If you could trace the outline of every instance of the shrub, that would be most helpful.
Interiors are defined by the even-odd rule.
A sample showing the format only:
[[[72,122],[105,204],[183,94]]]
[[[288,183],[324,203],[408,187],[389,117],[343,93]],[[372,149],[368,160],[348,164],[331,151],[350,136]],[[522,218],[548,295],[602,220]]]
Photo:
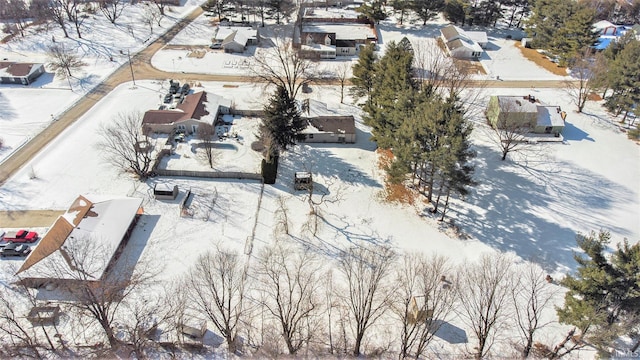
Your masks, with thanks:
[[[278,161],[278,157],[273,157],[271,162],[267,162],[264,158],[262,161],[262,165],[261,167],[263,180],[265,184],[274,184],[276,180],[277,174]]]

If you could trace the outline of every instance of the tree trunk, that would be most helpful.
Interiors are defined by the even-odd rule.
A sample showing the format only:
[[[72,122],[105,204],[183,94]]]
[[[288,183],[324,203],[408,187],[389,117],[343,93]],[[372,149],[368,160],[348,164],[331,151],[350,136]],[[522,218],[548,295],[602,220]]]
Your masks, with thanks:
[[[361,354],[361,350],[360,350],[363,337],[364,333],[363,332],[359,332],[356,336],[353,354],[355,357],[359,357]]]
[[[449,188],[448,187],[446,194],[446,198],[440,221],[444,221],[445,216],[448,206],[448,204],[450,196],[451,189]]]
[[[506,160],[506,157],[509,151],[507,150],[509,149],[503,149],[502,154],[501,160],[503,161]]]

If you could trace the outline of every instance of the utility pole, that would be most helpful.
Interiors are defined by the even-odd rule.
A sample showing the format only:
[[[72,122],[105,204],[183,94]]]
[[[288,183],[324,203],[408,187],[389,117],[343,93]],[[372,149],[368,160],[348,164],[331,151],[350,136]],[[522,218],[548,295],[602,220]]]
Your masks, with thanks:
[[[132,76],[133,84],[135,87],[135,78],[133,69],[130,55],[130,51],[128,50],[127,49],[128,60],[130,67],[131,74]]]

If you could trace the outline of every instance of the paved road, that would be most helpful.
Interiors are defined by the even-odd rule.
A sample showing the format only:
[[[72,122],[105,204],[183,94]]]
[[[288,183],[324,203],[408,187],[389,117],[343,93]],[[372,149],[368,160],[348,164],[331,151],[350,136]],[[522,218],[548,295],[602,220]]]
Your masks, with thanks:
[[[59,116],[58,120],[49,126],[21,148],[15,152],[0,165],[0,186],[25,164],[31,160],[33,156],[90,109],[100,100],[117,86],[132,79],[129,64],[125,63],[111,75],[101,84],[82,98],[71,108]],[[201,74],[195,73],[172,73],[156,69],[151,64],[151,59],[154,54],[161,49],[179,32],[202,13],[202,9],[199,7],[179,22],[165,34],[140,52],[132,57],[132,62],[136,80],[148,79],[159,80],[178,78],[191,81],[253,82],[258,80],[249,76]],[[503,81],[490,80],[486,81],[472,81],[471,87],[510,88],[557,88],[566,86],[562,81],[549,80],[535,81]]]

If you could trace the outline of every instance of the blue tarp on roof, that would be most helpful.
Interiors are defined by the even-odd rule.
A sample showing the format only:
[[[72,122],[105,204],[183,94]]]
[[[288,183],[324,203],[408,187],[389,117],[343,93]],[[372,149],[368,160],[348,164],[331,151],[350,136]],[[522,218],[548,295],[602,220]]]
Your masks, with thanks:
[[[607,48],[612,40],[614,40],[611,38],[600,38],[595,46],[592,47],[596,50],[603,50]]]

